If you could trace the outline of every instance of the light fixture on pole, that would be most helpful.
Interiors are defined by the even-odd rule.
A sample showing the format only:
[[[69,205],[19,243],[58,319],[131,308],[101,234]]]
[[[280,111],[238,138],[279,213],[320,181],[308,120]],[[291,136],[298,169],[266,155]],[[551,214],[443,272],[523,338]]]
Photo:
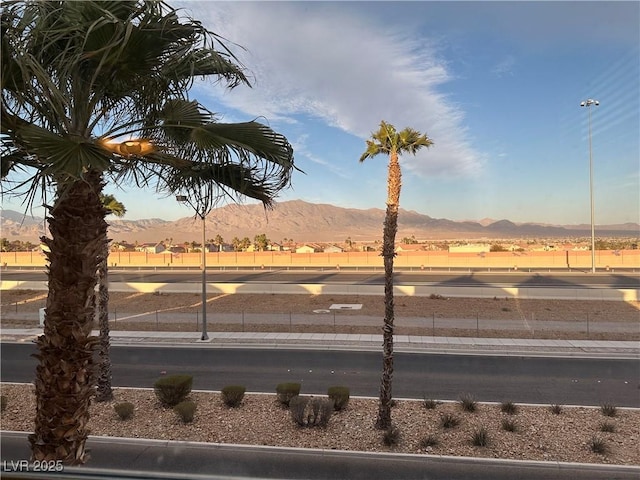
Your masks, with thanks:
[[[202,221],[202,250],[201,248],[202,255],[201,260],[202,282],[202,293],[201,297],[202,311],[202,331],[201,340],[204,341],[209,339],[207,332],[207,326],[206,305],[207,299],[206,276],[206,213],[205,209],[201,212],[189,199],[186,195],[177,195],[176,200],[181,203],[187,203],[193,208]]]
[[[592,145],[591,120],[591,106],[599,106],[599,100],[589,99],[580,103],[580,107],[588,107],[588,128],[589,150],[589,164],[590,186],[590,213],[591,235],[591,269],[592,273],[596,273],[595,260],[595,233],[594,210],[593,181],[593,168]]]

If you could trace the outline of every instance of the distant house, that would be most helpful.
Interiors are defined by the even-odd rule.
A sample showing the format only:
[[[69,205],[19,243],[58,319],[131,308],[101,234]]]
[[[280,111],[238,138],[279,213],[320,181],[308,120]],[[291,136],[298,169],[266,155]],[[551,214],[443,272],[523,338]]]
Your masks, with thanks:
[[[111,244],[110,250],[114,252],[130,252],[135,251],[135,245],[122,241],[124,242],[115,242]]]
[[[284,249],[284,247],[280,244],[275,242],[271,242],[267,247],[266,250],[271,251],[283,251]]]
[[[172,246],[167,250],[171,253],[176,254],[181,254],[186,253],[186,248],[183,246]]]
[[[323,250],[324,253],[341,253],[345,250],[344,249],[334,244],[330,244],[330,245],[325,246]]]
[[[298,253],[314,253],[321,252],[324,250],[323,249],[320,245],[312,243],[310,244],[305,244],[300,247],[296,248],[295,252]]]
[[[136,251],[156,254],[161,253],[166,250],[165,245],[161,242],[156,243],[144,243],[136,247]]]
[[[399,244],[396,249],[396,252],[408,252],[423,251],[424,249],[424,245],[422,244]]]

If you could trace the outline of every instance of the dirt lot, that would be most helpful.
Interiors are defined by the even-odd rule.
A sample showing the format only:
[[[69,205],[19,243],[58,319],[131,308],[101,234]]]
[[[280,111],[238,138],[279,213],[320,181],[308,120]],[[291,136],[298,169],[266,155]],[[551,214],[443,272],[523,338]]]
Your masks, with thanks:
[[[440,298],[397,296],[395,300],[396,334],[537,338],[555,338],[629,340],[640,340],[640,302],[556,300],[523,300],[503,298]],[[377,296],[349,295],[213,294],[208,297],[208,314],[214,330],[221,331],[287,331],[300,332],[379,333],[384,315],[383,297]],[[201,310],[200,294],[156,294],[111,292],[109,309],[112,330],[135,330],[198,331],[198,314]],[[45,306],[46,292],[39,291],[10,290],[2,292],[1,305],[2,326],[6,327],[33,326],[33,319],[39,309]],[[335,312],[328,309],[334,304],[362,304],[359,310],[339,310],[340,324],[320,320]],[[454,328],[447,324],[447,319],[466,319],[478,321],[480,328],[459,325]],[[596,327],[603,322],[625,326],[626,332],[604,331]],[[485,320],[497,320],[513,324],[507,328],[490,327]],[[258,315],[276,314],[270,322],[250,323]],[[300,318],[317,315],[318,321],[314,324]],[[520,326],[531,324],[535,321],[540,327],[531,330]],[[591,329],[587,333],[587,322]]]

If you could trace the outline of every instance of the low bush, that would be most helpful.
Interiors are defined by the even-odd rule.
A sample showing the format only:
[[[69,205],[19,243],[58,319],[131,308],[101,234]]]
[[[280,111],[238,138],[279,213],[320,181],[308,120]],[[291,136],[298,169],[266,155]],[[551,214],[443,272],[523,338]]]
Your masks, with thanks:
[[[194,417],[197,407],[195,402],[191,401],[183,401],[174,406],[174,410],[179,416],[183,423],[190,423],[193,421]]]
[[[400,431],[398,428],[391,426],[390,428],[386,429],[382,436],[382,440],[385,446],[392,447],[396,446],[400,443],[401,437]]]
[[[600,408],[601,412],[604,416],[611,417],[616,417],[617,415],[617,408],[615,405],[607,403],[603,403]]]
[[[517,423],[513,420],[509,418],[504,418],[502,421],[502,429],[509,432],[517,432],[519,429]]]
[[[343,410],[348,405],[350,397],[350,393],[349,388],[342,386],[333,386],[328,388],[328,395],[329,399],[333,401],[335,411]]]
[[[297,425],[301,427],[326,427],[334,409],[334,405],[331,400],[317,397],[295,396],[290,400],[289,407],[292,418]]]
[[[231,408],[238,407],[241,403],[243,399],[246,389],[244,386],[236,385],[230,385],[224,387],[221,391],[222,398],[225,405]]]
[[[550,411],[554,414],[559,415],[561,414],[563,410],[562,405],[558,404],[553,404],[549,407],[550,409]]]
[[[134,405],[129,402],[123,402],[114,405],[114,409],[119,418],[124,421],[129,419],[133,416],[134,410]]]
[[[423,404],[423,405],[425,409],[430,410],[436,409],[438,403],[436,400],[430,399],[424,399]]]
[[[489,442],[489,437],[487,429],[484,427],[480,427],[473,431],[471,440],[473,445],[480,447],[484,447],[488,446]]]
[[[514,415],[517,413],[518,409],[517,405],[510,401],[504,401],[506,402],[502,402],[500,407],[502,412],[510,415]]]
[[[611,433],[615,433],[616,429],[616,425],[615,424],[611,422],[605,421],[600,424],[600,431],[602,432]]]
[[[276,386],[276,390],[278,401],[284,406],[288,407],[292,398],[296,396],[299,396],[301,387],[300,383],[285,382],[287,383],[281,383]]]
[[[0,411],[3,412],[6,410],[8,404],[8,400],[7,396],[3,395],[1,395],[0,398]]]
[[[606,440],[598,436],[594,435],[594,436],[590,438],[587,444],[589,448],[593,453],[602,454],[606,454],[610,451]]]
[[[440,416],[440,424],[443,428],[448,429],[453,428],[459,425],[460,421],[457,416],[447,413],[444,414]]]
[[[434,447],[439,445],[439,440],[437,436],[433,434],[428,434],[420,440],[420,444],[421,448],[425,448]]]
[[[465,394],[460,397],[460,398],[459,402],[462,409],[467,412],[475,412],[477,408],[477,403],[473,396],[469,394]]]
[[[185,400],[191,391],[193,380],[193,376],[184,374],[176,374],[162,377],[155,382],[154,387],[155,394],[161,403],[166,406],[172,407]]]

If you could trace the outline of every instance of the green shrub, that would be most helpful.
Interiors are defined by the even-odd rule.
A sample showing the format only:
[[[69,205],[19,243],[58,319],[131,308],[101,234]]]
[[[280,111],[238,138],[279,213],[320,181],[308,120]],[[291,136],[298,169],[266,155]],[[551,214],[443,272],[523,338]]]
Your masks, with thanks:
[[[610,417],[616,417],[617,415],[617,407],[612,404],[607,403],[603,403],[600,408],[603,415]]]
[[[301,385],[298,383],[287,382],[285,383],[281,383],[276,386],[276,390],[278,401],[284,406],[288,407],[290,402],[292,398],[300,394]]]
[[[334,409],[334,405],[331,400],[317,397],[295,396],[290,400],[289,407],[292,418],[297,425],[301,427],[326,427]]]
[[[615,424],[611,422],[605,421],[600,424],[600,431],[608,433],[615,433],[616,429],[616,425]]]
[[[6,410],[8,404],[8,400],[7,396],[3,395],[1,395],[0,398],[0,411],[3,412]]]
[[[486,447],[489,443],[489,437],[487,429],[484,427],[478,427],[472,434],[471,442],[475,446],[482,447]]]
[[[429,434],[427,435],[421,439],[420,444],[421,448],[424,448],[435,447],[439,445],[439,440],[437,436],[433,434]]]
[[[513,420],[509,418],[504,418],[502,421],[502,426],[503,430],[511,432],[517,432],[519,428],[516,422]]]
[[[609,448],[607,442],[602,438],[595,435],[587,442],[588,447],[593,453],[602,454],[606,454],[609,452]]]
[[[477,403],[473,396],[469,394],[465,394],[460,397],[460,405],[463,410],[467,412],[475,412],[477,408]]]
[[[382,438],[383,443],[387,446],[392,447],[396,446],[400,443],[401,437],[400,430],[397,428],[392,426],[384,431]]]
[[[178,415],[183,422],[184,423],[192,423],[197,407],[195,402],[191,401],[183,401],[174,406],[174,410]]]
[[[424,408],[428,410],[436,409],[438,403],[436,400],[430,399],[424,399],[423,404]]]
[[[550,411],[554,414],[559,415],[562,413],[563,409],[561,405],[559,404],[552,404],[550,407]]]
[[[440,423],[442,427],[446,429],[453,428],[459,425],[460,421],[456,416],[448,413],[446,413],[440,416]]]
[[[350,393],[349,388],[342,386],[333,386],[328,388],[328,395],[329,399],[333,401],[334,405],[334,409],[337,411],[343,410],[348,405],[350,398]]]
[[[511,415],[513,415],[517,413],[518,409],[517,405],[510,401],[506,401],[501,403],[501,407],[500,407],[502,412]]]
[[[241,403],[243,399],[246,389],[244,386],[236,385],[230,385],[224,387],[221,391],[222,398],[225,405],[231,408],[238,407]]]
[[[156,396],[163,405],[172,407],[185,400],[191,391],[193,380],[193,376],[184,374],[176,374],[162,377],[155,382],[154,389]]]
[[[116,413],[121,420],[126,420],[130,419],[133,415],[134,411],[134,405],[129,402],[119,403],[114,405],[114,409]]]

